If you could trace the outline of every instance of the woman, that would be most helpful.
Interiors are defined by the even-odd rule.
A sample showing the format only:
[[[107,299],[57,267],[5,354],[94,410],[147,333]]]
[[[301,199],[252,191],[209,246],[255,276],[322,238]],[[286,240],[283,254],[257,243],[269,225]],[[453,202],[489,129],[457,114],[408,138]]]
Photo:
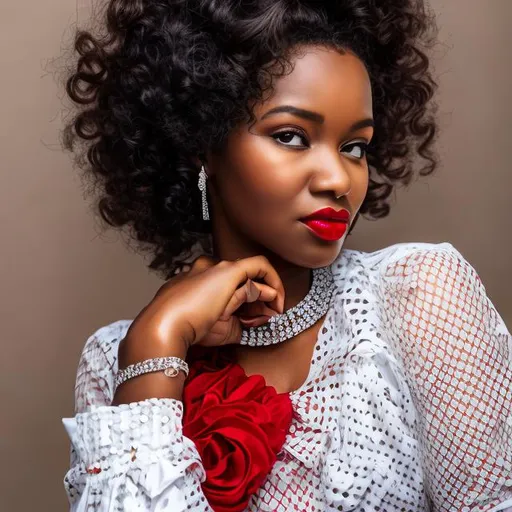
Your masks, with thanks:
[[[103,36],[79,32],[75,46],[80,58],[68,82],[67,93],[82,108],[66,129],[65,147],[78,151],[79,161],[101,193],[98,210],[111,226],[130,226],[132,236],[154,254],[150,266],[168,280],[133,321],[118,321],[98,330],[86,340],[77,375],[75,417],[63,420],[72,442],[72,461],[65,483],[72,510],[272,511],[405,510],[504,510],[512,505],[511,336],[470,263],[449,243],[401,243],[370,253],[342,248],[360,213],[379,218],[389,214],[387,200],[395,185],[411,181],[418,154],[425,164],[419,172],[424,175],[435,171],[433,82],[425,50],[435,42],[435,22],[420,0],[324,0],[187,0],[111,0],[107,7]]]

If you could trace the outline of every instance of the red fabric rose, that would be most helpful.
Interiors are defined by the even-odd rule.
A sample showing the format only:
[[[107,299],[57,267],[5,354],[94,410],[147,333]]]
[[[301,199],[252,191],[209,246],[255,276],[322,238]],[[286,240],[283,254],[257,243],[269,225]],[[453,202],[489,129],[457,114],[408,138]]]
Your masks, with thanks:
[[[269,473],[285,440],[292,418],[292,406],[288,393],[278,394],[272,386],[266,386],[263,376],[247,376],[240,365],[230,362],[220,365],[203,358],[190,364],[190,373],[184,388],[183,399],[184,407],[183,434],[193,440],[201,456],[207,477],[201,487],[211,507],[217,512],[244,511],[252,494],[256,493]]]

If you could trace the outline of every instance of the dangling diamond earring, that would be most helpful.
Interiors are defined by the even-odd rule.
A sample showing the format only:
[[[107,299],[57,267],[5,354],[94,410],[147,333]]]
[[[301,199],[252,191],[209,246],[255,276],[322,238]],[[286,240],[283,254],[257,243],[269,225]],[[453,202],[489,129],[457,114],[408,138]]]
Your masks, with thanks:
[[[201,165],[201,170],[199,174],[198,188],[202,193],[202,202],[203,220],[209,220],[209,213],[207,199],[207,188],[206,183],[207,179],[207,175],[204,168],[204,165]]]

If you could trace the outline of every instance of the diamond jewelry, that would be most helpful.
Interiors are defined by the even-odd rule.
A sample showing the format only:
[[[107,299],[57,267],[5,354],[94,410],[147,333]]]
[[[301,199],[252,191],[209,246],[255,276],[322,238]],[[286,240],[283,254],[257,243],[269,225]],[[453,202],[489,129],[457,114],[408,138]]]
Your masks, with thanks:
[[[206,182],[208,178],[203,164],[201,170],[199,174],[198,187],[202,194],[202,202],[203,220],[209,220],[209,213],[207,199],[207,187]]]
[[[242,328],[241,345],[258,346],[273,345],[288,340],[313,325],[326,313],[329,308],[334,288],[334,281],[331,266],[313,269],[313,283],[308,293],[300,303],[281,314],[271,317],[267,323],[258,327]]]
[[[188,376],[189,370],[187,363],[183,359],[176,357],[161,357],[150,359],[135,363],[122,370],[118,371],[115,377],[114,386],[114,390],[121,384],[127,380],[146,373],[160,371],[164,370],[164,374],[168,377],[176,377],[180,371],[184,372],[186,377]]]

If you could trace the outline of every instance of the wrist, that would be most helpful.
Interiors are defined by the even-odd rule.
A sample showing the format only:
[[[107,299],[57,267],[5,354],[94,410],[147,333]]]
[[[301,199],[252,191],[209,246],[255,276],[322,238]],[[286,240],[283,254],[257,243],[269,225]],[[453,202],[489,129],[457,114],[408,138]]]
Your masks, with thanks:
[[[176,377],[169,377],[165,376],[164,372],[154,372],[143,374],[122,383],[115,391],[111,405],[117,405],[142,401],[151,398],[161,399],[162,398],[169,398],[181,401],[185,379],[185,375],[182,371]]]
[[[132,364],[149,359],[161,357],[177,357],[185,360],[188,352],[188,347],[186,343],[180,336],[174,335],[169,333],[164,337],[157,332],[149,329],[143,329],[138,326],[131,326],[128,331],[125,337],[120,343],[118,349],[118,365],[119,369],[123,369]]]
[[[186,345],[179,338],[171,337],[164,340],[147,329],[142,329],[140,325],[136,325],[132,330],[131,326],[124,339],[120,342],[118,350],[118,370],[124,370],[130,365],[150,359],[162,357],[176,357],[185,360],[187,353]],[[162,370],[142,374],[127,380],[120,384],[115,391],[111,405],[117,405],[141,401],[150,398],[171,398],[181,401],[185,375],[181,370],[175,377],[167,377]]]

